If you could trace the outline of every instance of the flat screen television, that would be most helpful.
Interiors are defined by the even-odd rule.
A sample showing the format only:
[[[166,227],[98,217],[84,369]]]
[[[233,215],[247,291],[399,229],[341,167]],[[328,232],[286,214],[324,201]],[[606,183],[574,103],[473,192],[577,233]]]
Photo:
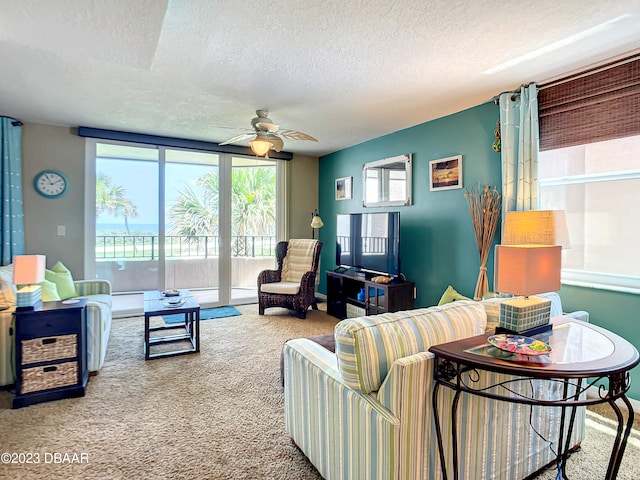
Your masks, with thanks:
[[[399,212],[378,212],[370,213],[337,214],[336,252],[336,264],[343,268],[349,268],[396,277],[400,275],[400,217]]]

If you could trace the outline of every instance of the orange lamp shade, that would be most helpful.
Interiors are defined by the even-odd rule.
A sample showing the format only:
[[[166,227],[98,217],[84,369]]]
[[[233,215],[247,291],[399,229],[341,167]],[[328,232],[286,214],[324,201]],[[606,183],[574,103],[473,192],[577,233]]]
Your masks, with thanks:
[[[504,245],[523,245],[527,244],[548,245],[559,245],[566,249],[570,248],[570,244],[569,235],[566,222],[565,212],[560,210],[532,210],[530,211],[515,211],[505,212],[504,230],[501,243]]]
[[[13,274],[13,283],[16,285],[23,285],[36,284],[42,282],[45,277],[46,255],[18,255],[14,257]]]
[[[558,245],[547,246],[537,245],[497,245],[495,249],[495,290],[499,292],[510,293],[517,296],[527,296],[547,292],[558,291],[561,287],[561,253],[562,247]]]

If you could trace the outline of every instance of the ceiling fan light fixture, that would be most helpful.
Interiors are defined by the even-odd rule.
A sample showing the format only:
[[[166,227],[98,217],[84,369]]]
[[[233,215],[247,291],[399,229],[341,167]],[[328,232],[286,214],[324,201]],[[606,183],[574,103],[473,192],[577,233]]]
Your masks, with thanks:
[[[285,129],[281,129],[269,119],[267,110],[256,110],[257,117],[253,118],[251,122],[252,129],[251,133],[242,133],[222,142],[218,145],[225,145],[246,140],[255,135],[254,139],[248,143],[252,151],[256,156],[268,158],[269,151],[281,152],[284,147],[284,142],[282,137],[297,140],[317,141],[316,139],[307,134],[293,130]]]
[[[257,138],[249,142],[250,147],[253,152],[257,156],[267,157],[269,150],[273,147],[273,143],[269,141],[264,139],[265,138],[255,137]]]

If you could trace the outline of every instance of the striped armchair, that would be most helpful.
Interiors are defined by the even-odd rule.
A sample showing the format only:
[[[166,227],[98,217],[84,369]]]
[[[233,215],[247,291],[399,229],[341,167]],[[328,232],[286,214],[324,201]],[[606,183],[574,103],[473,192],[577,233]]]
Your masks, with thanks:
[[[322,243],[316,240],[306,239],[292,239],[287,242],[283,241],[276,244],[276,252],[277,270],[265,270],[260,273],[257,280],[258,292],[259,314],[263,316],[267,307],[283,307],[294,311],[303,320],[310,305],[314,310],[318,310],[315,294],[316,279]]]
[[[285,425],[288,433],[325,479],[361,480],[388,479],[429,479],[442,478],[436,439],[432,402],[434,357],[428,350],[429,346],[484,333],[487,315],[479,302],[459,301],[447,305],[345,320],[335,326],[336,354],[308,339],[289,340],[284,346],[285,384]],[[524,478],[551,462],[560,422],[559,409],[514,404],[463,394],[460,399],[458,420],[460,477],[470,480],[519,479]],[[550,398],[561,396],[561,389],[542,382],[520,382],[523,388],[534,388]],[[451,472],[450,417],[443,415],[442,421],[447,463]],[[443,387],[438,396],[438,411],[450,412],[454,392]],[[577,445],[584,436],[584,408],[579,408],[572,439]],[[482,372],[478,381],[488,386],[509,378],[502,374]]]

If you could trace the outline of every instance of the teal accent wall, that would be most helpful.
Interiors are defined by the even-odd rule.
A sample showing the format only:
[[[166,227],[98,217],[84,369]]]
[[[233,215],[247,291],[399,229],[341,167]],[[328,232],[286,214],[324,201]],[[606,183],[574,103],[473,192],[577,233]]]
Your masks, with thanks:
[[[325,224],[318,232],[323,245],[321,264],[323,270],[335,269],[336,214],[369,211],[399,211],[401,220],[401,268],[407,279],[415,282],[417,291],[416,307],[435,305],[447,286],[451,285],[464,295],[473,296],[478,273],[479,257],[465,195],[466,187],[490,185],[501,189],[501,155],[493,151],[494,132],[499,115],[499,108],[491,102],[473,108],[362,143],[320,158],[319,173],[319,212]],[[640,349],[638,325],[640,318],[640,295],[564,285],[560,293],[565,311],[586,310],[590,315],[590,321],[627,339]],[[404,207],[366,208],[362,207],[362,165],[365,163],[410,152],[413,157],[413,205]],[[463,155],[463,188],[459,189],[433,192],[429,190],[429,161],[455,155]],[[352,200],[335,201],[335,179],[348,176],[353,177]],[[630,398],[640,399],[640,367],[636,367],[631,374]],[[487,262],[490,289],[493,288],[493,255]],[[326,276],[322,273],[319,288],[319,292],[326,293]],[[498,231],[494,243],[500,242]]]
[[[563,285],[560,293],[565,311],[586,310],[590,316],[590,322],[607,329],[628,340],[638,349],[640,349],[640,331],[638,327],[640,323],[640,295],[628,293],[567,285]],[[631,371],[631,386],[628,393],[629,397],[640,400],[640,365]]]
[[[494,133],[499,115],[498,107],[491,102],[452,115],[368,141],[320,158],[319,172],[319,212],[325,224],[319,231],[319,237],[323,244],[321,267],[326,270],[336,268],[335,256],[336,214],[369,211],[399,211],[401,228],[401,270],[407,279],[415,282],[417,291],[416,306],[428,306],[436,304],[449,283],[465,296],[473,296],[479,269],[479,257],[465,195],[467,187],[489,185],[500,188],[501,176],[500,155],[490,148],[495,138]],[[413,164],[413,202],[411,206],[368,208],[362,207],[362,164],[411,152]],[[462,154],[462,172],[463,188],[439,191],[429,191],[429,161]],[[353,176],[352,199],[335,201],[335,179]],[[326,277],[322,274],[319,289],[326,294]],[[490,280],[493,276],[493,256],[488,263]]]

